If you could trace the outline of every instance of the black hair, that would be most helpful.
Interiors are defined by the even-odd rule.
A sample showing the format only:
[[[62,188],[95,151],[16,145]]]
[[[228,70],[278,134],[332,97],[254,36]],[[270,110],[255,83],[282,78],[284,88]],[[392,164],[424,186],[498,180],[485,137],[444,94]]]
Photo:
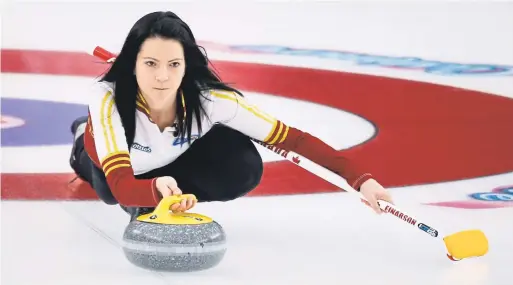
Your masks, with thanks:
[[[114,99],[124,127],[129,150],[134,141],[135,129],[136,100],[139,92],[137,81],[134,73],[137,56],[144,41],[149,38],[155,37],[178,40],[183,45],[186,66],[185,73],[177,94],[177,134],[183,143],[185,135],[187,133],[187,141],[191,144],[191,131],[193,116],[196,116],[198,130],[202,133],[201,116],[204,110],[201,104],[202,91],[213,89],[231,91],[243,96],[240,92],[221,81],[220,77],[209,67],[209,62],[204,48],[197,44],[193,34],[188,25],[172,12],[152,12],[142,17],[134,24],[124,42],[123,47],[110,68],[100,81],[104,81],[114,83],[115,92]],[[179,92],[183,93],[186,109],[183,108]]]

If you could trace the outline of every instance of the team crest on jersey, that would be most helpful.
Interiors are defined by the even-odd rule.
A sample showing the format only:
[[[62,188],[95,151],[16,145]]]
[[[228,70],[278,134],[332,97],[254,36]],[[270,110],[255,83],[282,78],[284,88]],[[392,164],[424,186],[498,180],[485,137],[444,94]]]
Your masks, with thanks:
[[[134,142],[132,146],[132,149],[134,149],[149,153],[151,153],[151,148],[147,146],[142,146],[141,144]]]
[[[182,139],[179,137],[177,137],[173,142],[173,146],[175,146],[183,144],[187,142],[188,141],[187,137],[185,137]],[[191,143],[200,137],[197,133],[196,135],[191,135]]]

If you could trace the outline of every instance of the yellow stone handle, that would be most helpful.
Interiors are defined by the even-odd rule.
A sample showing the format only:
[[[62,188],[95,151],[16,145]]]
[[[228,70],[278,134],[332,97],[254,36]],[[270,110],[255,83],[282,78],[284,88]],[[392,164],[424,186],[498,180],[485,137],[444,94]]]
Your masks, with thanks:
[[[192,198],[197,202],[197,198],[192,194],[184,194],[180,195],[175,195],[164,197],[159,203],[153,212],[153,214],[157,215],[159,217],[163,217],[170,214],[169,213],[172,205],[176,203],[180,203],[182,200]]]

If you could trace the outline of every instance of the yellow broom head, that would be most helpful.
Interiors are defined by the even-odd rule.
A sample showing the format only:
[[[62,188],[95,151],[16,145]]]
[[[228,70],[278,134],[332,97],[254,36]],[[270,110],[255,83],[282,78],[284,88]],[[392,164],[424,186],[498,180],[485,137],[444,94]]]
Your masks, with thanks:
[[[481,256],[485,255],[488,251],[488,241],[485,235],[482,231],[478,230],[466,230],[468,231],[463,231],[444,237],[444,241],[446,245],[449,255],[457,259],[461,259]]]

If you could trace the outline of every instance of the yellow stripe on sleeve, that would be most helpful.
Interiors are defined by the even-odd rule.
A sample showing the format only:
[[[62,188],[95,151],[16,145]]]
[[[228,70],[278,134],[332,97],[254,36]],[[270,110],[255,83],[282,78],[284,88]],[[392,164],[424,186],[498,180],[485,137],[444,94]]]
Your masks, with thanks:
[[[118,164],[110,168],[106,171],[105,172],[105,176],[107,177],[113,170],[123,167],[131,167],[131,165],[129,164]]]
[[[107,168],[112,164],[115,164],[116,162],[125,161],[129,163],[130,163],[130,158],[128,157],[121,157],[114,159],[110,160],[102,166],[104,171],[108,169]]]
[[[122,156],[130,157],[128,156],[130,155],[128,151],[119,151],[121,152],[117,152],[111,153],[106,156],[102,159],[100,163],[103,165],[107,160],[117,155]]]
[[[265,137],[264,142],[268,142],[271,138],[272,136],[275,131],[278,124],[278,120],[274,120],[276,121],[273,124],[273,126],[271,130],[267,136]]]
[[[109,141],[109,137],[108,130],[105,124],[105,106],[106,106],[109,99],[112,100],[114,99],[111,96],[111,92],[107,92],[102,100],[101,108],[100,113],[100,122],[102,127],[104,139],[105,139],[105,143],[107,151],[107,153],[111,153],[111,149]]]
[[[236,102],[242,107],[256,116],[274,125],[274,123],[275,125],[277,120],[271,116],[261,111],[255,106],[251,106],[246,103],[243,99],[243,98],[238,96],[237,97],[235,93],[221,93],[212,91],[211,94],[216,97],[229,100]]]
[[[105,140],[105,144],[108,155],[115,154],[119,153],[119,149],[117,143],[115,135],[114,127],[112,121],[112,117],[114,105],[114,99],[110,91],[103,96],[102,103],[100,113],[100,121],[103,133],[103,136]]]
[[[121,151],[123,152],[118,152],[107,155],[101,162],[102,168],[106,176],[114,170],[117,169],[121,167],[131,167],[131,163],[129,153],[125,151]]]
[[[286,126],[285,131],[282,137],[279,141],[279,143],[283,143],[285,140],[288,134],[289,128],[289,126]]]
[[[275,144],[276,142],[279,138],[282,132],[284,124],[280,122],[279,124],[279,128],[277,133],[269,143],[270,144]]]
[[[289,126],[278,120],[277,123],[278,127],[277,129],[275,125],[264,141],[265,143],[273,145],[279,143],[283,143],[287,137],[289,130]]]
[[[115,135],[113,126],[112,122],[112,118],[111,114],[113,113],[114,99],[111,99],[109,104],[108,111],[108,124],[110,132],[112,144],[113,144],[113,152],[117,152],[119,151],[118,148]]]

